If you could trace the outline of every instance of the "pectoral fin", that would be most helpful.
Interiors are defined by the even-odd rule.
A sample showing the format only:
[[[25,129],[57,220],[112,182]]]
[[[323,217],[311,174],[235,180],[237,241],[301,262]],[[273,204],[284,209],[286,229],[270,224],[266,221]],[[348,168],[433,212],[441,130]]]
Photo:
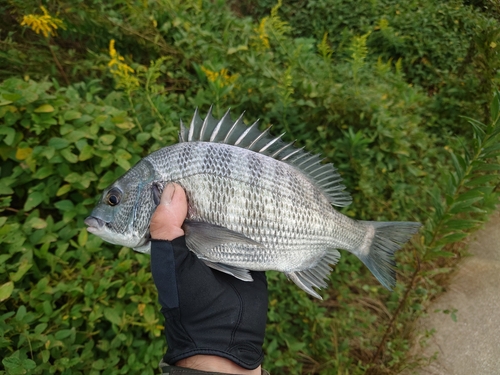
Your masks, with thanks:
[[[243,281],[249,282],[254,281],[248,269],[243,269],[219,263],[215,263],[204,259],[201,260],[209,267],[224,273],[234,276],[234,277]]]
[[[183,225],[186,238],[186,243],[189,249],[200,255],[206,253],[206,251],[220,245],[229,244],[245,244],[262,247],[262,245],[240,233],[236,232],[224,227],[204,222],[192,221],[186,220]]]
[[[151,186],[152,193],[152,197],[155,204],[157,206],[160,204],[161,196],[164,187],[162,183],[158,181],[157,182],[153,182]]]

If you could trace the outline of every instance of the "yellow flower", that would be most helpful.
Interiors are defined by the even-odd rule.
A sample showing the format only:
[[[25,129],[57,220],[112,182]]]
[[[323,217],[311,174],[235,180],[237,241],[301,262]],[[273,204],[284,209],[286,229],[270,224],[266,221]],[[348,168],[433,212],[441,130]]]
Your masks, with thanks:
[[[55,34],[55,30],[59,27],[64,28],[63,20],[51,16],[48,12],[45,7],[41,6],[44,15],[37,15],[31,14],[24,16],[20,26],[27,26],[29,27],[38,34],[42,32],[45,37],[48,37],[51,32]]]
[[[211,70],[202,66],[201,68],[207,77],[207,78],[210,82],[214,82],[222,87],[228,86],[232,84],[237,80],[238,76],[237,74],[231,75],[228,74],[228,70],[224,68],[225,69],[222,69],[218,72],[211,71]]]
[[[130,90],[139,87],[139,82],[138,78],[134,74],[134,69],[126,64],[123,57],[118,54],[115,48],[115,40],[111,39],[109,46],[109,54],[111,58],[108,64],[111,72],[115,78],[117,83],[117,87],[122,87]]]
[[[264,17],[259,24],[259,25],[257,29],[258,36],[265,50],[270,48],[269,37],[266,30],[266,25],[268,18],[269,17]]]

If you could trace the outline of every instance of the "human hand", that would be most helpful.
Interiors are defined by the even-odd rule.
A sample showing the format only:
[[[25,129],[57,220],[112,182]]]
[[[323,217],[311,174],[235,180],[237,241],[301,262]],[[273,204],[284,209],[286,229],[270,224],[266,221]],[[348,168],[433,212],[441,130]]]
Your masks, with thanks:
[[[179,184],[173,183],[168,183],[165,187],[162,193],[160,202],[150,221],[150,234],[152,239],[165,240],[172,240],[185,234],[181,227],[186,217],[188,208],[186,195],[184,189]]]

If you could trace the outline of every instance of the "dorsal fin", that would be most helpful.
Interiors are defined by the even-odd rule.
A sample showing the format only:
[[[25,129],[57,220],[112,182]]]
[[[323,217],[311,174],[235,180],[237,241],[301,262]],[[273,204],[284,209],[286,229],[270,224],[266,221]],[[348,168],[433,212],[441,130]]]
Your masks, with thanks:
[[[229,109],[219,121],[212,116],[212,106],[204,120],[200,116],[198,110],[196,109],[188,129],[181,120],[179,135],[179,142],[209,142],[230,144],[269,156],[293,166],[299,170],[327,196],[332,205],[343,207],[350,204],[352,200],[348,192],[344,191],[345,186],[341,183],[342,179],[331,163],[323,164],[320,156],[311,154],[300,148],[293,147],[293,143],[285,143],[281,139],[284,133],[278,137],[274,137],[269,134],[269,128],[263,132],[258,129],[258,120],[249,127],[243,121],[243,113],[236,121],[232,121]]]

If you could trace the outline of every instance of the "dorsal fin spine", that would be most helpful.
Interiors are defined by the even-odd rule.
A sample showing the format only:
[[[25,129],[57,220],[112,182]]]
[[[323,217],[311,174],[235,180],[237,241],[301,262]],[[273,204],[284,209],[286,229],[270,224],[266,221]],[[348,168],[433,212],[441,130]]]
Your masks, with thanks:
[[[275,138],[269,142],[263,147],[259,150],[257,151],[260,153],[264,152],[268,148],[276,142],[280,140],[281,138],[285,133],[282,133],[281,135]]]
[[[266,136],[269,131],[272,128],[270,127],[269,127],[259,135],[247,148],[252,150],[256,143],[260,140],[265,136]],[[258,119],[257,121],[259,121]]]
[[[202,127],[200,131],[200,135],[199,139],[203,141],[204,137],[206,129],[209,119],[212,115],[213,105],[211,105],[207,114],[203,122]]]
[[[283,151],[294,144],[294,142],[290,142],[292,143],[289,143],[283,146],[283,147],[276,151],[271,155],[270,156],[274,158],[276,157]]]
[[[179,140],[179,142],[186,142],[185,135],[187,129],[186,129],[182,120],[181,118],[180,123]]]
[[[258,125],[258,120],[255,122],[243,132],[235,143],[234,145],[237,146],[241,143],[249,132],[257,125]]]
[[[317,178],[321,176],[322,176],[327,173],[331,173],[332,172],[328,170],[324,170],[326,171],[320,173],[315,176]]]
[[[312,170],[308,169],[314,166],[312,165],[304,169],[306,171],[313,175],[316,172],[322,169],[328,169],[324,167],[327,165],[322,164],[318,166],[316,166],[318,167]]]
[[[280,160],[286,161],[284,160],[286,160],[300,152],[304,150],[305,147],[302,147],[298,149],[289,154]]]
[[[214,142],[219,131],[223,123],[226,119],[226,118],[230,117],[230,109],[228,109],[224,115],[219,121],[214,130],[210,138],[210,142]]]
[[[245,112],[242,112],[239,118],[235,121],[233,125],[222,142],[225,143],[227,143],[235,129],[239,126],[240,123],[243,123],[243,117]]]
[[[305,164],[312,161],[317,158],[318,159],[319,159],[317,155],[312,155],[309,157],[297,164],[298,167],[302,167]],[[315,163],[311,164],[313,165],[317,164]],[[311,167],[309,166],[304,169]],[[300,160],[298,157],[297,160]]]
[[[331,176],[331,174],[327,176],[319,180],[319,179],[316,180],[318,184],[322,184],[324,181],[328,180]],[[322,174],[315,177],[318,178],[320,176],[322,176]]]
[[[197,118],[198,114],[198,108],[196,108],[190,125],[188,136],[188,142],[189,142],[193,141],[195,126],[195,119]]]
[[[306,152],[304,152],[300,154],[293,160],[295,166],[300,167],[310,159],[312,159],[317,156],[316,155],[312,155]],[[300,164],[299,161],[301,160],[303,161]],[[307,159],[303,160],[301,159],[306,158]]]

